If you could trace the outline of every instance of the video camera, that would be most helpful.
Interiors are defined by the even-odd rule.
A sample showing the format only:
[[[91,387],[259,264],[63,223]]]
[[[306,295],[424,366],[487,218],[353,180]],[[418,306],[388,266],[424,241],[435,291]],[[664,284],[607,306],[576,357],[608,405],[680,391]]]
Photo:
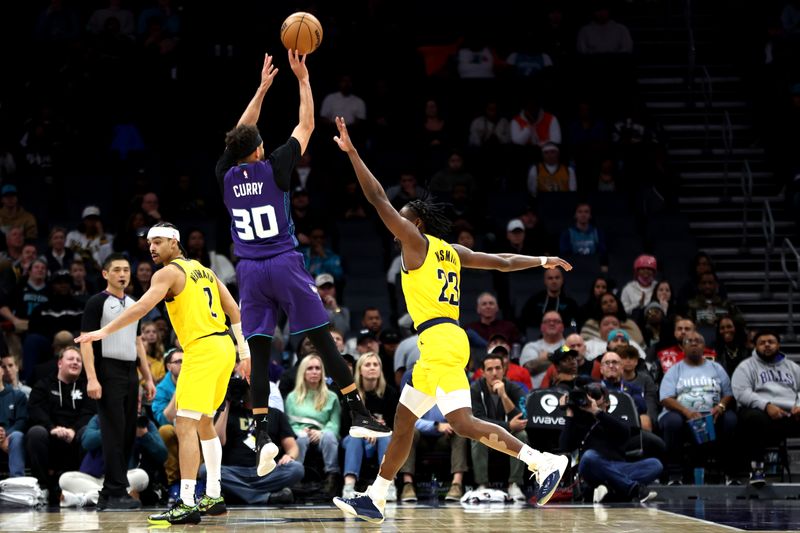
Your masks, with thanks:
[[[565,403],[567,407],[574,409],[584,408],[590,405],[589,397],[598,402],[605,394],[605,388],[601,383],[592,381],[590,378],[586,378],[579,376],[576,380],[574,388],[568,391],[567,398]]]

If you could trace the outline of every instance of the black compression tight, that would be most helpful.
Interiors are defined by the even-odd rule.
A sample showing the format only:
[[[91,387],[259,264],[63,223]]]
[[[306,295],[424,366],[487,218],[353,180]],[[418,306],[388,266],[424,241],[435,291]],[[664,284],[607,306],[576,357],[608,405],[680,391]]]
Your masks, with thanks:
[[[261,335],[257,335],[246,339],[251,353],[251,379],[250,383],[251,399],[251,404],[253,409],[268,408],[268,399],[270,391],[269,372],[271,345],[271,337]]]

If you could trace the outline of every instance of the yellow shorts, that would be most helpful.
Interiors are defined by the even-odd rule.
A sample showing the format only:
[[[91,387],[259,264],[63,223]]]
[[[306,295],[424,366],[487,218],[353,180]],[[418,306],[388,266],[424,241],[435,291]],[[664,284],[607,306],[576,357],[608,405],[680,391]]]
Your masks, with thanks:
[[[466,332],[456,324],[442,323],[425,330],[420,335],[418,342],[420,357],[412,369],[412,384],[413,388],[429,396],[437,397],[437,389],[441,388],[444,393],[448,393],[458,390],[469,390],[469,382],[467,378],[465,369],[469,361],[470,350]]]
[[[236,356],[235,347],[229,335],[212,335],[192,342],[184,349],[183,362],[176,386],[176,405],[179,410],[193,411],[212,416],[225,399],[228,385],[235,363]]]

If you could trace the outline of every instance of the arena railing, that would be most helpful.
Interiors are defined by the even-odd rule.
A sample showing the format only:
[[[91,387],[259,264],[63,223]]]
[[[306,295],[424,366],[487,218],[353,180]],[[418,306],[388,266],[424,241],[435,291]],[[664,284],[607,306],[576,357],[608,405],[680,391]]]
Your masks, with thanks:
[[[783,336],[784,340],[789,342],[793,342],[797,340],[793,322],[793,298],[794,292],[800,288],[800,255],[796,249],[788,238],[784,238],[781,250],[781,266],[788,283],[788,310],[787,317],[788,323],[786,332]],[[788,259],[794,258],[796,265],[794,272],[790,272],[787,262],[787,256],[791,253],[792,257],[788,257]]]
[[[723,167],[724,183],[722,196],[723,200],[729,200],[729,170],[733,157],[733,148],[734,138],[732,123],[730,116],[727,110],[723,112],[722,133],[722,141],[724,150]]]
[[[766,199],[763,204],[762,217],[762,229],[765,240],[764,261],[764,286],[761,297],[765,299],[772,299],[772,294],[770,284],[770,260],[774,250],[775,238],[775,223],[770,204]]]
[[[741,174],[742,206],[742,239],[740,249],[740,253],[744,254],[749,253],[748,241],[748,211],[752,203],[753,185],[753,175],[748,160],[744,160],[743,166]]]

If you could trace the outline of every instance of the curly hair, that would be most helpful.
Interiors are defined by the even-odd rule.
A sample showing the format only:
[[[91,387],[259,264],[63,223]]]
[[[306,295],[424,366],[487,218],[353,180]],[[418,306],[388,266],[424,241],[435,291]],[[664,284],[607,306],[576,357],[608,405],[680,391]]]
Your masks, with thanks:
[[[241,125],[226,133],[225,142],[227,148],[234,157],[238,160],[242,160],[252,153],[261,142],[261,137],[258,128],[252,125]]]
[[[416,199],[407,203],[406,207],[410,208],[422,221],[424,225],[424,232],[439,238],[444,239],[449,235],[451,227],[451,222],[445,213],[446,209],[446,204],[433,202],[429,199]]]

